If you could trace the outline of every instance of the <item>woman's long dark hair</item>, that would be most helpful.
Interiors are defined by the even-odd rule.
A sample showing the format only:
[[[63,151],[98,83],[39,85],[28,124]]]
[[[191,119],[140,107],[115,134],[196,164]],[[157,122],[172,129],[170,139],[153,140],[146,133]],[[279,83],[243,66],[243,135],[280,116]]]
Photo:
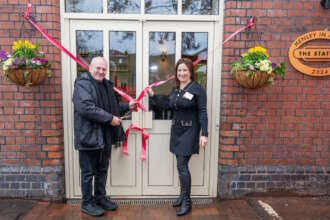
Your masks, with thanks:
[[[190,78],[193,82],[194,80],[194,73],[193,62],[188,58],[182,58],[178,60],[175,66],[175,77],[174,84],[175,82],[175,87],[179,87],[180,86],[180,82],[177,76],[177,74],[178,66],[181,64],[185,64],[187,67],[190,73]]]

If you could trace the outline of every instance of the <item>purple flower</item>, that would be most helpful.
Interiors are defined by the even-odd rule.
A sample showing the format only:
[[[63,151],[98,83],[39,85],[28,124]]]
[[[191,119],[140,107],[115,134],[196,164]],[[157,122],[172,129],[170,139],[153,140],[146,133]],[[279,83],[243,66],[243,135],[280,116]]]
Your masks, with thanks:
[[[39,58],[39,61],[42,63],[48,63],[48,59],[44,58]]]
[[[47,64],[48,62],[49,61],[45,58],[33,58],[32,61],[32,63],[34,63],[38,65]]]
[[[26,64],[25,59],[15,58],[13,61],[12,66],[13,64],[13,67],[17,68],[21,66]]]
[[[0,50],[0,62],[7,59],[8,57],[8,53],[4,51]]]
[[[275,69],[277,65],[276,63],[272,63],[272,69]]]
[[[14,59],[13,63],[14,65],[18,65],[19,63],[19,59]]]

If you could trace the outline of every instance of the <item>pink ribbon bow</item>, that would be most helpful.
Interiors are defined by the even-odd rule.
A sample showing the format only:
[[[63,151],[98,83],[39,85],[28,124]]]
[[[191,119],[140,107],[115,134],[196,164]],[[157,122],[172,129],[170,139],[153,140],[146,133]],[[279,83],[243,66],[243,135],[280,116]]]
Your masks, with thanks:
[[[124,155],[128,155],[128,151],[127,144],[129,132],[134,130],[136,131],[140,131],[142,136],[142,143],[141,156],[141,160],[145,160],[146,158],[146,142],[149,137],[150,136],[146,133],[144,128],[140,128],[137,126],[133,124],[131,124],[129,128],[125,131],[126,140],[123,143],[123,151]]]

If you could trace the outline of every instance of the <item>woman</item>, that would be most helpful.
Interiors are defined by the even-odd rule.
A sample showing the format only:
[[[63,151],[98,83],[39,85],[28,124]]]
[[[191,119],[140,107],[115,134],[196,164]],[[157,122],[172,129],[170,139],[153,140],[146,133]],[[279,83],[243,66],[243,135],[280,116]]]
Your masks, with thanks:
[[[180,197],[173,203],[173,207],[180,207],[176,213],[179,216],[187,214],[191,209],[192,202],[190,198],[191,190],[191,178],[188,163],[192,154],[199,154],[199,148],[204,148],[208,141],[208,133],[207,129],[208,123],[206,105],[206,94],[204,88],[194,81],[193,62],[189,59],[183,58],[178,60],[175,67],[175,85],[168,98],[164,99],[157,95],[155,95],[152,89],[148,90],[149,95],[156,105],[164,109],[169,109],[173,110],[173,117],[171,129],[170,146],[170,151],[176,155],[177,165],[181,187],[180,190]],[[200,130],[202,131],[200,137]]]

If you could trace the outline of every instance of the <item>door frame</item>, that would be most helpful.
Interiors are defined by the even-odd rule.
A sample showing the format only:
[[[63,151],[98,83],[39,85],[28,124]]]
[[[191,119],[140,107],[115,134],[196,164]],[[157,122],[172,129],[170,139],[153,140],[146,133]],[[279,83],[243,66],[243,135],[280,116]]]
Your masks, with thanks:
[[[133,20],[143,22],[147,20],[154,21],[210,21],[214,22],[214,39],[219,39],[213,41],[213,62],[212,103],[210,118],[214,119],[209,122],[209,135],[210,133],[209,145],[211,149],[209,177],[209,196],[200,196],[203,197],[217,197],[218,173],[219,169],[218,164],[219,141],[220,119],[221,76],[222,58],[223,27],[224,7],[224,0],[219,0],[219,15],[207,16],[194,16],[180,15],[180,9],[179,11],[179,15],[172,16],[154,15],[142,15],[144,14],[127,16],[119,15],[107,15],[105,9],[103,14],[73,13],[65,13],[65,0],[60,0],[61,39],[62,45],[66,48],[71,48],[70,35],[70,21],[87,19],[92,20],[97,20],[101,19],[106,20]],[[77,198],[72,180],[73,173],[70,164],[72,159],[68,156],[73,154],[74,149],[73,140],[73,117],[73,109],[72,98],[73,82],[71,74],[69,74],[71,70],[71,59],[65,54],[61,52],[62,84],[63,121],[64,135],[65,172],[65,184],[66,198]],[[155,198],[152,196],[139,196],[138,198]],[[137,198],[136,196],[129,196],[129,198]],[[178,6],[183,2],[179,0]],[[140,88],[137,88],[137,93],[139,93]],[[172,196],[164,196],[165,199]],[[157,196],[157,198],[162,198],[161,196]],[[106,7],[105,0],[103,2]],[[124,196],[120,198],[126,198]]]

